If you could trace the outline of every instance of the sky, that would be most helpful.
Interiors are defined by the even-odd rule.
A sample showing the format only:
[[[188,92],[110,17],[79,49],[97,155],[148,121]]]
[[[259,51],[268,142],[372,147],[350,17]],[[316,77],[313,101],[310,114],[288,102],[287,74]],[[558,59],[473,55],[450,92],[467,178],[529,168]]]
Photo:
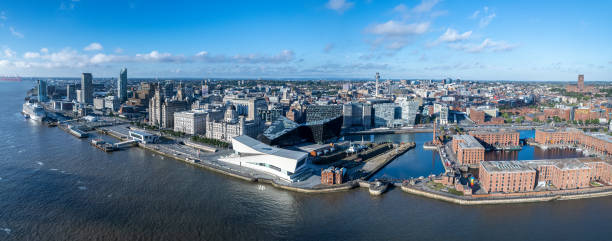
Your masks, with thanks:
[[[77,0],[0,1],[0,76],[47,77],[78,77],[83,72],[90,72],[96,77],[116,77],[122,67],[127,67],[130,77],[251,78],[372,78],[379,71],[382,79],[438,79],[447,78],[473,80],[576,81],[578,74],[585,74],[585,81],[612,81],[612,1],[517,0],[511,1],[463,0],[343,0],[225,1]]]

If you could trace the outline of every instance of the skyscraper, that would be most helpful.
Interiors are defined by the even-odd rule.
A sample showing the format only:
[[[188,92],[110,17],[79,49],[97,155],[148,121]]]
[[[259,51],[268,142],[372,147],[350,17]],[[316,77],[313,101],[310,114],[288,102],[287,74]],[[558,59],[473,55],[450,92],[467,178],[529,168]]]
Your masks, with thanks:
[[[577,87],[579,91],[583,91],[584,89],[584,75],[581,74],[578,76],[578,80]]]
[[[93,104],[93,91],[92,74],[90,73],[82,73],[81,86],[81,92],[82,96],[81,99],[83,103],[88,104]]]
[[[379,93],[379,80],[380,76],[378,72],[377,72],[375,76],[376,82],[375,92],[375,96],[377,97]]]
[[[46,81],[42,80],[38,80],[38,84],[37,88],[38,92],[38,100],[39,102],[43,102],[47,101],[47,85]]]
[[[77,99],[76,94],[76,85],[70,84],[69,83],[66,87],[67,92],[66,95],[66,99],[67,101],[71,101]]]
[[[120,72],[120,73],[117,84],[117,95],[120,103],[124,103],[127,99],[127,68],[122,68]]]

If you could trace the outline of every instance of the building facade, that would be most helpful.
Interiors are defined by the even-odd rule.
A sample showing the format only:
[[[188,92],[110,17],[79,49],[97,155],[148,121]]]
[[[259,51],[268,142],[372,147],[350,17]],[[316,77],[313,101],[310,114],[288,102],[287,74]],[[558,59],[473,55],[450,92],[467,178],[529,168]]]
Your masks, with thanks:
[[[186,111],[178,112],[174,114],[174,131],[181,132],[192,135],[198,135],[205,134],[206,128],[206,120],[208,112],[204,110],[192,110]]]
[[[478,164],[484,160],[485,149],[473,136],[467,135],[453,135],[452,146],[453,150],[456,154],[457,162],[463,165],[471,165]]]
[[[122,68],[120,72],[119,77],[117,81],[117,96],[120,103],[123,103],[128,100],[127,95],[127,68]]]
[[[486,146],[495,148],[512,147],[518,147],[520,138],[519,139],[520,134],[516,131],[502,130],[496,131],[470,131],[469,134],[474,137]]]
[[[93,78],[91,73],[82,73],[81,84],[81,99],[82,103],[89,104],[93,104],[93,91],[94,93],[93,86]]]

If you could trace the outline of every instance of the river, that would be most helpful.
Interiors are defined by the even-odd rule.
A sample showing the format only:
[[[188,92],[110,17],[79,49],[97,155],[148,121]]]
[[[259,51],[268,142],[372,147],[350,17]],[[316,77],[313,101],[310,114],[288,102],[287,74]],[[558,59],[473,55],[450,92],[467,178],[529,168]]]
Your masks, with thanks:
[[[489,206],[461,206],[411,195],[395,189],[379,197],[371,197],[364,188],[333,194],[302,194],[277,189],[267,185],[246,182],[204,170],[173,160],[154,155],[138,148],[107,154],[65,133],[59,129],[39,125],[25,119],[19,114],[25,91],[33,84],[23,83],[0,83],[0,157],[0,240],[608,240],[612,233],[612,197],[543,203]],[[431,156],[427,156],[424,165],[432,165]]]

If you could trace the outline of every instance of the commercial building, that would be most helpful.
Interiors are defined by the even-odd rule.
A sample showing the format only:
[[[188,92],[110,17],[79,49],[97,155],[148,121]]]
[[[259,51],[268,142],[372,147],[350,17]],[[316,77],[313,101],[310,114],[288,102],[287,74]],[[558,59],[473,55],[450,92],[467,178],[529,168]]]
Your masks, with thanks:
[[[174,128],[174,113],[187,110],[189,109],[189,105],[186,101],[176,100],[172,100],[166,97],[167,92],[162,90],[158,84],[156,87],[154,96],[149,100],[149,121],[150,125],[157,126],[164,128]]]
[[[343,105],[343,128],[349,128],[370,129],[372,121],[372,105],[368,103],[362,103],[355,102],[351,103]]]
[[[48,100],[47,91],[47,82],[43,80],[38,80],[37,83],[37,92],[38,101],[40,102],[44,102]]]
[[[72,101],[77,99],[76,86],[77,85],[69,84],[66,87],[66,101]]]
[[[230,142],[233,137],[242,136],[244,135],[256,138],[262,129],[261,122],[257,120],[251,121],[246,121],[244,116],[239,116],[236,111],[236,109],[233,105],[229,105],[222,120],[209,119],[208,117],[206,120],[206,128],[205,135],[207,138],[220,140]]]
[[[100,97],[96,97],[98,98],[94,98],[93,103],[94,109],[97,110],[103,110],[105,107],[105,99]]]
[[[555,145],[576,146],[582,148],[586,151],[594,152],[594,153],[605,156],[612,156],[612,137],[609,136],[603,133],[586,133],[576,129],[568,129],[570,128],[558,130],[550,129],[544,129],[536,130],[535,141],[536,143],[544,145]]]
[[[388,128],[400,127],[402,126],[401,113],[401,107],[396,103],[382,103],[378,104],[374,104],[373,107],[374,115],[373,113],[374,119],[374,127],[378,128],[381,127],[390,127]]]
[[[287,182],[298,182],[300,177],[306,169],[306,164],[308,156],[306,152],[293,151],[274,147],[267,145],[248,136],[242,135],[231,138],[232,146],[235,152],[233,155],[218,160],[265,172]]]
[[[479,175],[480,187],[487,193],[497,192],[508,193],[533,191],[535,187],[536,175],[536,170],[525,164],[519,161],[488,161],[486,162],[480,162]]]
[[[120,108],[120,104],[118,99],[114,96],[108,96],[104,98],[104,106],[105,108],[110,110],[113,112],[117,112]]]
[[[119,77],[117,81],[117,96],[120,103],[124,103],[127,99],[127,68],[122,68],[120,72]]]
[[[93,89],[93,78],[91,73],[82,73],[81,84],[81,103],[88,104],[93,104],[93,94],[94,90]]]
[[[204,134],[206,130],[206,118],[209,113],[205,110],[191,110],[187,111],[178,112],[174,114],[174,131],[181,132],[192,135],[197,135]]]
[[[489,193],[494,192],[500,192],[507,193],[532,191],[537,187],[546,187],[558,190],[578,189],[590,187],[590,183],[595,181],[610,184],[612,183],[612,163],[603,159],[593,158],[585,158],[577,159],[568,159],[533,160],[525,161],[491,161],[481,162],[479,172],[480,185],[483,190]]]
[[[498,130],[494,131],[470,131],[468,135],[474,136],[478,140],[484,145],[491,148],[519,147],[519,139],[520,135],[517,131],[503,130]]]
[[[321,183],[327,185],[342,184],[344,180],[344,176],[346,173],[346,168],[341,168],[329,167],[321,170]]]
[[[138,131],[134,130],[129,132],[129,135],[132,140],[135,140],[143,144],[148,144],[155,143],[159,141],[159,136],[154,135],[143,131]]]
[[[473,136],[467,135],[453,135],[452,146],[453,150],[456,154],[458,164],[466,165],[470,165],[477,164],[484,161],[484,157],[485,149]]]
[[[299,144],[306,142],[323,143],[329,139],[339,137],[343,120],[342,116],[330,119],[303,123],[304,124],[299,124],[285,117],[280,116],[278,120],[272,123],[263,133],[259,138],[263,142],[270,145],[281,146],[289,146]]]
[[[310,105],[305,107],[305,121],[307,122],[318,121],[322,120],[335,118],[343,115],[343,105]]]
[[[223,100],[226,104],[235,106],[238,115],[246,116],[246,120],[251,121],[256,119],[257,117],[258,110],[263,110],[267,109],[267,104],[265,99],[257,97],[252,97],[248,98],[240,96],[224,96]]]

